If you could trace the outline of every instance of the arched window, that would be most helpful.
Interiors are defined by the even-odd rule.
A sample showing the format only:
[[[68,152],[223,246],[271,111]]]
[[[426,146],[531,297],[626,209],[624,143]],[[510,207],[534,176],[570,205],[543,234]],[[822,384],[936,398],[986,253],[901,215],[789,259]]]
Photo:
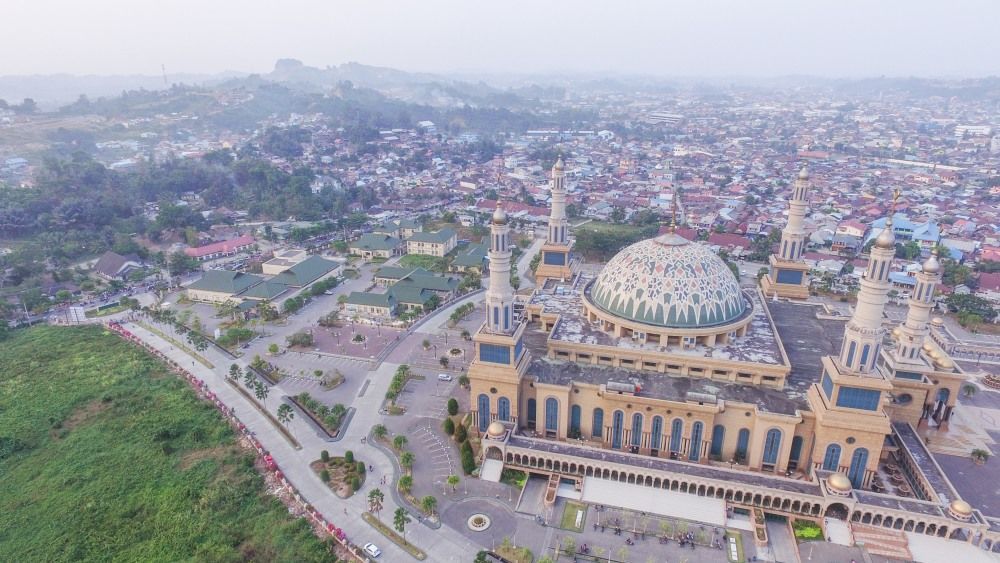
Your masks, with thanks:
[[[558,432],[558,419],[559,415],[558,413],[559,407],[557,399],[551,397],[546,399],[545,404],[545,428],[546,432]]]
[[[851,341],[849,345],[848,353],[846,363],[848,368],[852,368],[855,355],[856,355],[857,344],[855,341]]]
[[[485,394],[480,394],[477,399],[478,407],[478,411],[479,429],[481,432],[485,431],[490,421],[490,404],[489,397]]]
[[[860,362],[860,366],[863,367],[867,366],[871,348],[871,344],[865,344],[862,349],[862,352]]]
[[[641,447],[643,428],[643,421],[641,413],[634,413],[632,418],[631,445],[634,447]]]
[[[713,426],[710,450],[710,455],[721,458],[723,450],[725,431],[725,427],[720,424]]]
[[[698,461],[700,457],[702,437],[703,423],[697,420],[692,426],[689,456],[689,460],[694,461]]]
[[[505,397],[498,398],[498,413],[497,415],[499,420],[507,422],[510,421],[510,403],[509,399]]]
[[[868,456],[868,450],[864,448],[856,448],[852,455],[851,464],[849,469],[848,476],[854,488],[860,489],[864,480]]]
[[[595,408],[593,411],[592,424],[592,437],[599,438],[603,436],[603,415],[604,417],[603,409],[599,408]]]
[[[662,446],[663,422],[663,418],[659,416],[655,416],[652,421],[650,444],[650,448],[653,450],[660,450]]]
[[[624,419],[623,411],[617,410],[613,412],[612,435],[612,448],[620,449],[622,445],[622,438]]]
[[[937,400],[944,403],[947,403],[950,397],[950,392],[948,388],[940,388],[937,394]]]
[[[763,464],[775,465],[777,461],[777,457],[780,449],[781,441],[781,431],[776,428],[772,428],[766,433],[763,456]]]
[[[833,471],[837,471],[839,466],[839,462],[841,454],[841,447],[837,444],[831,442],[826,449],[822,466],[822,470]]]
[[[533,398],[529,398],[527,401],[527,424],[529,428],[533,429],[536,427],[537,415],[537,409],[536,400]]]
[[[570,433],[575,437],[580,437],[581,417],[581,407],[578,405],[573,405],[571,408]]]
[[[682,435],[683,431],[683,422],[680,418],[672,420],[671,431],[669,448],[671,453],[679,453],[681,448]]]
[[[742,428],[738,433],[738,439],[735,452],[736,459],[743,462],[747,459],[750,435],[750,431],[746,428]]]

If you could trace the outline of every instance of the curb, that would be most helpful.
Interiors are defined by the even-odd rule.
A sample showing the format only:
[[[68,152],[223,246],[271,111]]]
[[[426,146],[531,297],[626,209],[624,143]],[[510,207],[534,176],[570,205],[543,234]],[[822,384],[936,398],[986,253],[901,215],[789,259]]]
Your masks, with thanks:
[[[424,517],[423,513],[419,511],[409,502],[400,495],[394,483],[390,488],[390,492],[394,500],[398,506],[403,507],[422,524],[431,529],[435,530],[440,529],[442,525],[439,517],[439,521],[435,523]],[[402,470],[394,453],[390,450],[381,444],[369,433],[367,441],[369,444],[388,456],[396,474],[403,474]]]

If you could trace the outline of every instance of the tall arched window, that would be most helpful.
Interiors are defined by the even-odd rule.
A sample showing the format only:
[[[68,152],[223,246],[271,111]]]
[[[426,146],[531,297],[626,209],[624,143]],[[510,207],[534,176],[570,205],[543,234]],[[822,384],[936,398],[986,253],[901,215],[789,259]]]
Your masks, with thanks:
[[[634,413],[632,418],[631,445],[634,447],[641,447],[643,428],[643,419],[641,413]]]
[[[832,471],[836,471],[838,470],[841,453],[841,447],[835,443],[830,443],[826,449],[823,461],[822,468],[823,470]]]
[[[479,430],[482,432],[485,431],[490,421],[490,404],[489,397],[485,394],[480,394],[477,399],[478,409]]]
[[[703,422],[698,421],[693,424],[691,434],[691,444],[689,454],[689,460],[694,461],[698,461],[700,458],[703,427]]]
[[[793,436],[789,458],[789,469],[794,468],[798,466],[798,462],[800,458],[803,442],[803,438],[800,436]]]
[[[763,464],[775,465],[777,461],[777,457],[780,449],[781,439],[781,431],[776,428],[772,428],[766,433],[763,456]]]
[[[725,427],[720,424],[713,426],[710,450],[710,454],[719,458],[721,458],[723,450],[725,431]]]
[[[741,462],[747,460],[749,446],[750,432],[748,428],[742,428],[738,433],[738,439],[735,452],[736,459]]]
[[[857,346],[857,342],[851,341],[849,345],[848,353],[846,362],[848,368],[853,368],[853,363],[856,353]]]
[[[497,415],[499,420],[507,422],[510,421],[510,403],[509,399],[505,397],[498,398],[498,411]]]
[[[559,407],[557,399],[551,397],[546,399],[545,404],[545,428],[546,432],[558,432],[558,419],[559,415],[558,413]]]
[[[864,448],[856,448],[853,453],[849,470],[848,475],[853,487],[857,489],[861,488],[864,480],[868,456],[868,450]]]
[[[660,450],[662,446],[663,422],[663,418],[659,416],[655,416],[652,421],[650,443],[650,448],[653,450]]]
[[[534,429],[536,428],[537,414],[537,404],[535,398],[529,398],[527,401],[527,424],[529,428]]]
[[[592,437],[599,438],[603,436],[603,415],[604,417],[603,409],[599,408],[595,408],[593,411],[592,424]]]
[[[672,420],[671,431],[669,448],[671,453],[679,453],[681,448],[683,429],[683,422],[680,418]]]
[[[613,412],[612,433],[612,448],[620,449],[622,445],[622,439],[624,420],[623,411],[617,410]]]
[[[863,367],[867,366],[870,353],[871,349],[871,344],[865,344],[862,348],[862,352],[860,362],[860,366]]]
[[[578,405],[573,405],[571,408],[570,431],[574,437],[579,437],[581,429],[581,407]]]

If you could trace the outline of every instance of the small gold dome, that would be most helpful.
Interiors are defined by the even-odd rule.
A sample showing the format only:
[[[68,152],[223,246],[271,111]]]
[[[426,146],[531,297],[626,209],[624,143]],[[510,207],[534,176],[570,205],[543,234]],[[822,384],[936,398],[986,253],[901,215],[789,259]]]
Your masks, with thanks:
[[[926,261],[922,264],[922,269],[924,273],[932,274],[936,274],[941,271],[941,267],[936,250],[931,252],[931,254]]]
[[[564,169],[564,164],[561,153],[553,167],[554,170],[556,170],[560,171]]]
[[[942,357],[941,353],[938,350],[934,349],[936,350],[932,350],[929,354],[932,359],[937,360],[941,358]]]
[[[931,321],[931,325],[938,327],[943,326],[944,322],[942,318],[940,317],[934,317]]]
[[[492,220],[494,224],[499,225],[506,225],[508,218],[506,213],[502,206],[502,203],[498,201],[496,209],[492,216]]]
[[[892,334],[893,336],[898,338],[902,333],[902,329],[898,326],[894,328],[893,327]]]
[[[838,472],[830,475],[827,479],[827,485],[832,491],[845,494],[851,491],[852,487],[850,479],[843,473]]]
[[[950,503],[949,508],[954,512],[958,514],[968,515],[972,513],[972,508],[970,504],[963,500],[957,499]]]
[[[950,370],[954,368],[954,363],[949,359],[945,357],[937,358],[934,363],[937,368],[943,369]]]
[[[922,350],[926,353],[930,353],[935,348],[929,343],[924,343],[922,347]]]
[[[875,246],[881,249],[895,249],[895,238],[891,223],[890,221],[878,236],[875,241]]]
[[[493,421],[495,422],[490,423],[487,429],[487,433],[489,437],[495,438],[503,435],[507,431],[502,423],[498,421]]]
[[[809,176],[809,175],[807,167],[803,166],[798,175],[798,179],[801,180],[808,180]]]

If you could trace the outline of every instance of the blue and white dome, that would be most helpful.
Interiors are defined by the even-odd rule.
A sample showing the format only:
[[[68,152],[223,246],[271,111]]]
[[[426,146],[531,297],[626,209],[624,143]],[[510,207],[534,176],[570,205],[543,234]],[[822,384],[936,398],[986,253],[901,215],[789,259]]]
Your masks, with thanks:
[[[741,291],[737,280],[726,263],[706,246],[691,242],[675,234],[666,234],[659,237],[638,242],[622,250],[606,264],[588,292],[591,300],[595,305],[614,316],[659,327],[676,328],[696,328],[716,326],[731,323],[748,314],[752,307]]]

